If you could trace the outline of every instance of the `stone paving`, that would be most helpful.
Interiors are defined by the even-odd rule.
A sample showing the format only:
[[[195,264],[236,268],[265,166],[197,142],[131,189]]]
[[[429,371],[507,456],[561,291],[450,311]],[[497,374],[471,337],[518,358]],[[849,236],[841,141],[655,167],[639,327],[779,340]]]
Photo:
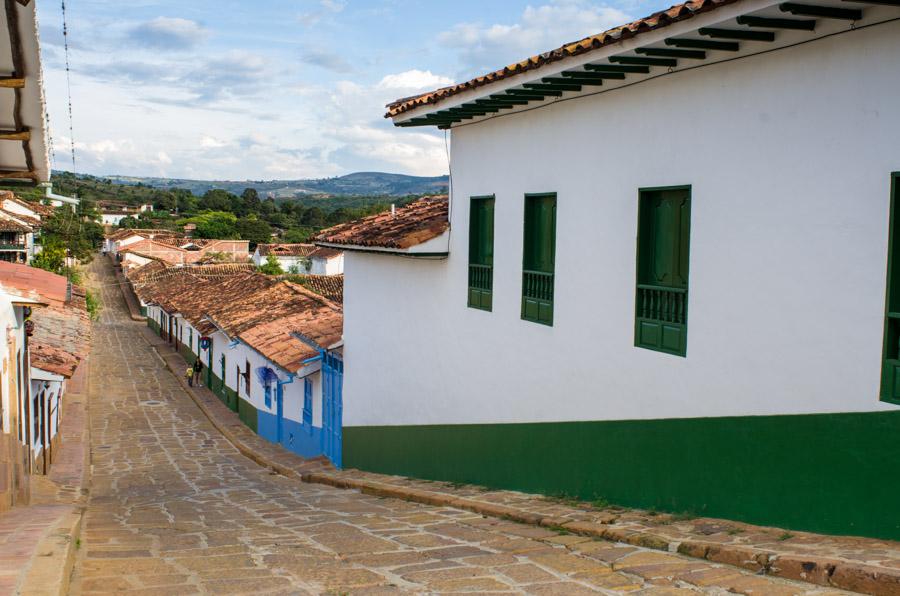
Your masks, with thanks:
[[[639,547],[579,537],[565,531],[521,524],[450,507],[428,505],[302,482],[276,473],[241,455],[193,402],[130,317],[107,263],[102,270],[104,309],[94,335],[90,403],[92,475],[91,496],[85,513],[78,559],[70,593],[185,594],[213,593],[294,594],[484,593],[571,594],[721,594],[727,591],[748,594],[838,594],[842,592],[756,575],[732,567]]]

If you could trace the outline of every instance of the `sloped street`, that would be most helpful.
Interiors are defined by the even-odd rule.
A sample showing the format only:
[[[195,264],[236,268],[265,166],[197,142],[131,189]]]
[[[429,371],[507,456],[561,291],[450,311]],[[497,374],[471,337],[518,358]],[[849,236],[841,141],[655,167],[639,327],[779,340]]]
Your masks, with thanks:
[[[717,580],[740,580],[746,594],[822,594],[834,591],[752,575],[729,568],[660,552],[586,539],[453,509],[380,498],[281,477],[243,457],[212,425],[185,392],[144,337],[141,325],[129,316],[108,260],[96,259],[93,275],[102,287],[104,310],[95,330],[90,385],[92,481],[72,583],[73,594],[125,593],[170,594],[221,593],[442,593],[475,592],[551,594],[616,593],[688,594],[725,592]]]

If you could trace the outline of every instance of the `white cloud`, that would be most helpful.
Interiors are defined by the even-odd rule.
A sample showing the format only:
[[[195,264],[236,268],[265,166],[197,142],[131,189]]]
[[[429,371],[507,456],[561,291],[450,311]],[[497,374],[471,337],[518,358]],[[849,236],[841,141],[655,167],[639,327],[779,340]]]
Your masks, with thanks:
[[[415,90],[430,89],[449,85],[453,83],[453,80],[447,77],[436,75],[429,71],[423,71],[415,69],[395,74],[390,74],[386,76],[378,83],[377,88],[394,91],[398,90]]]
[[[206,39],[209,32],[198,23],[189,19],[165,17],[161,16],[137,26],[130,31],[129,38],[138,44],[155,49],[170,50],[179,50],[191,48]]]
[[[224,147],[228,145],[228,143],[219,139],[213,137],[207,136],[202,136],[200,143],[200,147],[205,148],[220,148]]]
[[[632,20],[629,15],[618,9],[596,4],[587,0],[552,0],[548,4],[527,7],[517,23],[503,24],[464,23],[456,26],[438,36],[440,44],[458,51],[465,78],[493,70],[525,58],[604,31]]]

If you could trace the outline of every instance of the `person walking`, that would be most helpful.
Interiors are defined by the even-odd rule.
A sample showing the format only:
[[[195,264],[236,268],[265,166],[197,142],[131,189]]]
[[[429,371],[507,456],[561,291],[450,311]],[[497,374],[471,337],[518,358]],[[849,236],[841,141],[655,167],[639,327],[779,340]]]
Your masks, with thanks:
[[[194,383],[194,371],[193,367],[189,367],[186,372],[185,376],[190,387],[193,387]]]
[[[193,380],[197,385],[202,387],[201,376],[203,365],[199,357],[196,358],[192,368],[193,372]]]

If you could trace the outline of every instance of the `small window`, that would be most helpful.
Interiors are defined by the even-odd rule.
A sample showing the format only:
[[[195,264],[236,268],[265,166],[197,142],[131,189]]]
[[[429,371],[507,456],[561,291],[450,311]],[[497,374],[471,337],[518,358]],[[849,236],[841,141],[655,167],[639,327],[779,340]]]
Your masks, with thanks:
[[[900,171],[891,175],[891,193],[888,238],[886,305],[885,313],[882,376],[880,397],[882,401],[900,404],[900,234],[898,230],[900,215],[897,211],[900,206]]]
[[[303,419],[303,424],[312,425],[312,380],[308,377],[304,377],[304,397],[302,417]]]
[[[488,311],[492,310],[493,265],[494,231],[494,208],[495,200],[493,196],[487,197],[473,197],[470,202],[469,251],[468,290],[468,306],[474,308]]]
[[[553,326],[553,312],[555,276],[555,256],[556,194],[541,194],[525,196],[525,206],[522,297],[522,306],[521,313],[522,319]]]
[[[686,346],[688,307],[688,287],[691,187],[670,188],[641,190],[639,196],[635,341],[636,346],[680,356],[686,356]]]
[[[266,384],[263,386],[264,390],[264,402],[267,409],[272,407],[271,384]]]

